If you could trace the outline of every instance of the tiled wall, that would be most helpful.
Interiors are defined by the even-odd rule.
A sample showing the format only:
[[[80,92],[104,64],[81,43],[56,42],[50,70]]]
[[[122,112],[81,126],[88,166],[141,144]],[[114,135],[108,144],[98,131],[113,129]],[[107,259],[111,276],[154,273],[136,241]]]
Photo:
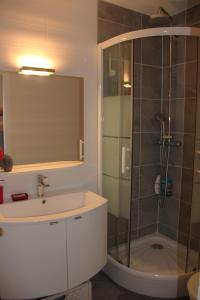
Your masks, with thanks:
[[[175,37],[172,42],[173,45],[172,50],[172,97],[172,131],[176,138],[182,141],[182,149],[172,149],[170,161],[170,174],[177,186],[173,197],[167,201],[166,206],[160,210],[159,221],[159,231],[173,238],[177,239],[182,243],[187,244],[189,235],[190,225],[190,219],[192,206],[193,186],[194,164],[196,125],[197,93],[198,78],[197,74],[198,56],[198,39],[194,37]],[[191,26],[200,27],[200,4],[179,14],[174,17],[174,26]],[[166,64],[164,70],[164,76],[168,73]]]
[[[168,76],[169,68],[169,38],[147,38],[134,41],[134,50],[133,54],[134,64],[134,116],[133,149],[133,176],[132,185],[131,234],[133,238],[158,231],[185,244],[187,240],[190,221],[193,182],[194,146],[195,145],[196,89],[197,81],[196,77],[197,65],[197,38],[174,37],[172,41],[172,100],[171,104],[172,116],[172,132],[174,139],[182,141],[182,146],[178,148],[171,148],[169,175],[174,184],[173,196],[167,199],[163,208],[158,207],[158,198],[154,192],[154,184],[156,177],[160,172],[160,154],[157,142],[160,136],[160,125],[155,119],[155,114],[162,111],[167,115],[168,111],[168,101],[167,103],[169,80]],[[148,17],[104,2],[99,0],[99,42],[125,32],[148,27]],[[174,25],[200,26],[200,5],[174,16]],[[114,95],[118,94],[118,85],[111,84],[115,90]],[[122,226],[127,231],[127,226]]]
[[[195,148],[194,173],[193,181],[193,185],[192,202],[190,200],[189,204],[192,205],[191,218],[190,224],[191,224],[190,230],[190,234],[189,243],[188,242],[189,249],[193,249],[198,250],[195,262],[194,261],[194,254],[193,256],[194,251],[189,251],[188,260],[188,269],[193,271],[194,267],[199,269],[200,249],[200,203],[199,199],[200,191],[200,154],[199,156],[200,150],[200,39],[199,37],[198,44],[198,59],[199,57],[198,66],[198,70],[197,99],[197,112],[196,125]],[[191,188],[189,191],[191,192]]]
[[[98,1],[98,42],[101,42],[106,40],[117,35],[125,33],[131,31],[140,29],[144,27],[146,23],[148,18],[146,15],[121,7],[108,3],[104,1]]]
[[[164,203],[164,207],[159,209],[159,231],[169,236],[174,239],[182,241],[188,235],[192,197],[194,158],[195,132],[196,108],[197,64],[197,37],[174,37],[171,39],[172,47],[172,66],[171,85],[172,89],[171,112],[171,134],[175,140],[181,141],[182,147],[171,147],[169,165],[169,177],[173,180],[174,188],[172,197],[168,197]],[[167,116],[169,112],[167,97],[169,82],[169,56],[165,55],[166,59],[163,68],[163,87],[163,113]],[[169,37],[164,37],[164,53],[169,53],[170,41]]]
[[[173,26],[189,26],[200,27],[200,2],[199,4],[193,7],[178,14],[173,17]]]
[[[140,39],[134,41],[133,57],[134,61],[134,84],[133,88],[134,98],[134,110],[133,143],[133,175],[132,179],[133,183],[132,205],[131,232],[132,238],[142,236],[157,231],[158,203],[158,198],[155,194],[154,189],[154,184],[156,176],[160,174],[160,156],[158,141],[160,137],[160,126],[159,122],[155,120],[155,115],[161,111],[161,104],[162,86],[161,82],[162,78],[162,37],[153,37]]]

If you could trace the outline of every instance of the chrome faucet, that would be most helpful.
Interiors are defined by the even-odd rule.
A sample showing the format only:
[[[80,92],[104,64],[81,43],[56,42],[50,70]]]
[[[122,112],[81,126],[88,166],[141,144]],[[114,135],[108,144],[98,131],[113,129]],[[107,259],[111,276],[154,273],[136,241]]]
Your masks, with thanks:
[[[37,175],[37,196],[39,197],[43,197],[44,195],[44,189],[45,187],[49,187],[50,185],[44,182],[44,179],[48,178],[47,177],[43,175]]]

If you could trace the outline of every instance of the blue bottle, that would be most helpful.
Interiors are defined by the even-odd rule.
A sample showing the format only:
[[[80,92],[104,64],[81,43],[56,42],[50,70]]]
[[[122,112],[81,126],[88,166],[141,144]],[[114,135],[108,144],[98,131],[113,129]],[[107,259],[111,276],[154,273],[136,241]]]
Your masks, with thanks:
[[[161,180],[160,187],[160,192],[161,196],[163,196],[164,198],[165,194],[165,187],[166,189],[166,196],[169,197],[173,195],[173,183],[172,179],[167,177],[167,181],[165,178]]]

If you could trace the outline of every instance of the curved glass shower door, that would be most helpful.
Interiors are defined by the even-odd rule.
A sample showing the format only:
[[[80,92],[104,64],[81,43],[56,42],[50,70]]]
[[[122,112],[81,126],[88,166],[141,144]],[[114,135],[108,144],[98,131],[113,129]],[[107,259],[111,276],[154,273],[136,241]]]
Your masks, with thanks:
[[[123,264],[128,265],[129,263],[130,239],[129,235],[130,219],[131,187],[131,170],[132,118],[132,99],[131,76],[132,72],[131,67],[131,42],[127,42],[105,49],[103,53],[103,91],[102,114],[102,194],[109,200],[108,205],[108,251],[110,255]]]
[[[190,227],[188,230],[189,237],[189,241],[187,241],[188,250],[187,261],[187,271],[189,272],[193,271],[200,270],[200,196],[199,198],[200,192],[200,38],[196,38],[196,45],[198,45],[196,53],[195,61],[196,65],[196,91],[195,95],[196,99],[195,98],[196,123],[194,118],[193,124],[195,133],[193,140],[193,143],[192,147],[194,163],[194,173],[190,174],[192,178],[189,191],[190,193],[189,211],[189,215],[186,220],[186,225],[190,223]]]
[[[136,292],[157,297],[182,297],[187,293],[184,289],[185,279],[189,273],[200,269],[200,203],[199,199],[200,187],[200,40],[197,34],[197,27],[193,36],[183,29],[170,27],[169,35],[155,29],[155,36],[149,35],[139,37],[139,32],[134,32],[120,37],[117,45],[107,47],[118,39],[107,41],[101,45],[101,55],[103,52],[103,89],[102,110],[103,114],[102,133],[102,183],[103,195],[109,199],[108,240],[108,252],[114,259],[130,268],[121,268],[112,259],[108,259],[106,274],[118,283],[114,273],[118,266],[118,271],[123,277],[125,272],[128,279],[126,283],[130,281],[129,290]],[[169,278],[172,284],[171,288],[164,290],[158,295],[159,288],[154,291],[145,288],[145,283],[134,270],[155,279],[154,283],[160,287],[160,281],[167,286]],[[144,286],[142,291],[134,286],[135,278],[141,279],[140,286]],[[132,37],[131,41],[121,42]]]

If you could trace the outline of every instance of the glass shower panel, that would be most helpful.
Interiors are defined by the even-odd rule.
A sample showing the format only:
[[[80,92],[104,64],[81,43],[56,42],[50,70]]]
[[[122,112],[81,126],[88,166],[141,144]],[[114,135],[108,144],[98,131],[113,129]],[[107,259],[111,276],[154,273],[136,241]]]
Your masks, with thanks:
[[[109,200],[108,205],[108,253],[121,263],[125,265],[129,265],[129,239],[130,208],[131,186],[131,164],[132,114],[131,63],[131,42],[125,42],[111,47],[104,50],[103,55],[103,91],[102,114],[102,194]]]
[[[200,270],[200,40],[198,37],[198,59],[197,66],[198,64],[197,73],[197,101],[196,124],[195,148],[194,155],[194,170],[193,187],[192,204],[190,224],[190,238],[188,246],[188,252],[187,271]]]
[[[154,185],[156,179],[160,174],[161,170],[160,163],[160,150],[159,141],[161,138],[161,123],[157,120],[157,116],[162,116],[162,102],[164,96],[162,96],[162,72],[163,68],[162,45],[163,44],[162,37],[148,37],[134,40],[133,66],[134,80],[134,109],[133,118],[134,122],[133,131],[133,169],[132,184],[133,188],[132,193],[132,218],[131,222],[132,256],[134,262],[135,250],[137,246],[137,240],[146,236],[157,233],[158,227],[161,223],[161,217],[159,221],[158,206],[159,200],[157,195],[155,194]],[[166,46],[166,58],[169,50]],[[162,230],[161,225],[158,229]]]

